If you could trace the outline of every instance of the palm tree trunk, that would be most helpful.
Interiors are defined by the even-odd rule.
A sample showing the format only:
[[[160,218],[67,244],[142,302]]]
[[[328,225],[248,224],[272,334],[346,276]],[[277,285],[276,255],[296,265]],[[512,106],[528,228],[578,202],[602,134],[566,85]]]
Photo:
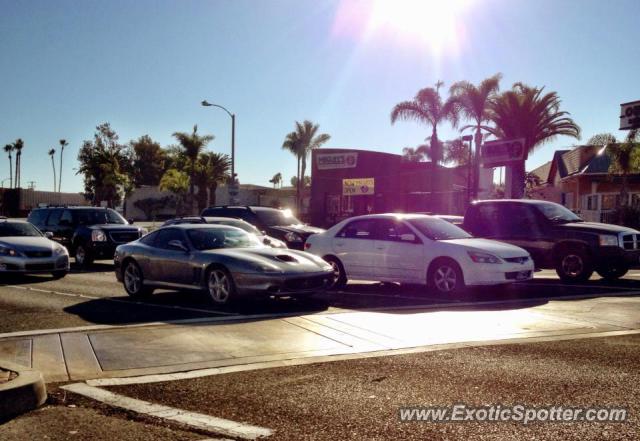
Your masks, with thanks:
[[[514,163],[512,167],[511,178],[512,178],[511,187],[512,191],[510,197],[514,199],[522,199],[524,195],[525,179],[525,164],[526,160],[522,160]]]
[[[434,124],[430,141],[431,149],[430,156],[431,154],[431,162],[432,166],[430,184],[430,197],[428,211],[438,211],[435,209],[436,193],[438,182],[438,164],[441,158],[440,157],[438,142],[436,125]]]
[[[297,172],[296,193],[296,211],[299,212],[300,204],[300,166],[301,168],[300,159],[300,155],[298,155],[297,160]]]
[[[473,164],[471,164],[473,172],[473,189],[472,196],[474,200],[478,198],[479,183],[480,173],[481,166],[480,165],[480,152],[482,141],[482,135],[479,123],[476,129],[474,143],[475,141],[475,152],[474,157]]]
[[[54,157],[55,156],[51,155],[51,159],[53,172],[53,191],[55,194],[56,190],[56,180],[57,182],[56,175],[56,171]]]
[[[12,155],[9,154],[10,176],[10,187],[8,188],[13,188],[13,166]]]
[[[58,182],[58,192],[61,192],[61,187],[62,171],[63,155],[63,151],[64,147],[62,147],[60,153],[60,158]]]
[[[304,180],[306,169],[306,153],[305,153],[301,160],[301,164],[300,175],[299,184],[301,189],[300,192],[300,206],[298,209],[298,213],[299,215],[300,211],[304,204],[303,205],[304,193],[305,189]]]
[[[15,177],[14,182],[15,188],[19,188],[19,153],[20,152],[16,153],[15,162]]]
[[[212,184],[211,184],[209,188],[209,206],[215,206],[216,204],[216,193],[218,185],[217,182]]]

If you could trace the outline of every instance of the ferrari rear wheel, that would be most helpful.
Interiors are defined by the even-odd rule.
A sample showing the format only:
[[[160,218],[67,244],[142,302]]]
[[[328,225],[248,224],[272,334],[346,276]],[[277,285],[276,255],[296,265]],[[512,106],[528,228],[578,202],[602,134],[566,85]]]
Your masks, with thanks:
[[[207,280],[207,290],[210,297],[213,302],[220,305],[227,304],[233,301],[236,297],[235,286],[231,275],[225,268],[214,268],[209,271],[209,274]]]

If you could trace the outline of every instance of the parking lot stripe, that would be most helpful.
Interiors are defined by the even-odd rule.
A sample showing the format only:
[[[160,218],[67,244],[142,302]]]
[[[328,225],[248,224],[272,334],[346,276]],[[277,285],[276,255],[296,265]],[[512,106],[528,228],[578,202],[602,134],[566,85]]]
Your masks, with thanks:
[[[105,297],[92,296],[88,295],[62,292],[58,291],[15,285],[0,285],[0,286],[24,290],[44,293],[70,297],[86,298],[86,299],[107,301],[120,303],[131,304],[167,309],[188,311],[191,312],[202,312],[212,314],[233,316],[238,315],[238,313],[234,313],[212,310],[198,308],[184,307],[176,305],[164,305],[153,303]]]
[[[182,424],[205,431],[212,434],[228,436],[251,440],[272,436],[272,430],[265,428],[246,424],[162,405],[128,397],[121,395],[83,383],[75,383],[60,387],[63,389],[95,400],[111,406],[120,408],[149,416]]]

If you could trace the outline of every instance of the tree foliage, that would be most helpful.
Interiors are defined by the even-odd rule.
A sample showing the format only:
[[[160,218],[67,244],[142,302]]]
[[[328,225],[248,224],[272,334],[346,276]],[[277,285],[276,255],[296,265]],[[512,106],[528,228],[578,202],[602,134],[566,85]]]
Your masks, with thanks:
[[[143,185],[154,186],[158,185],[165,170],[165,152],[157,142],[153,141],[149,135],[144,135],[130,142],[131,153],[133,162],[132,166],[133,174],[132,178],[134,186],[139,187]]]
[[[84,175],[84,184],[85,194],[96,206],[102,201],[106,201],[109,207],[113,207],[121,201],[123,196],[131,189],[131,182],[129,178],[131,171],[131,161],[126,146],[119,143],[118,135],[111,127],[109,123],[104,123],[96,127],[96,131],[92,140],[85,140],[78,154],[79,167],[77,173]]]

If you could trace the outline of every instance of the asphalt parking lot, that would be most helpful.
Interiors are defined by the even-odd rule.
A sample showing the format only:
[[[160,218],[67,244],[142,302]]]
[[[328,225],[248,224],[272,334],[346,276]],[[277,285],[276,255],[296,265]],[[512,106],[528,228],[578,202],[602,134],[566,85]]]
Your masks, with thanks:
[[[0,333],[94,325],[120,325],[136,323],[163,322],[198,318],[236,316],[258,314],[282,314],[331,313],[343,311],[366,311],[398,308],[451,306],[461,303],[468,307],[501,303],[529,305],[542,303],[549,299],[590,297],[640,293],[640,271],[632,271],[624,278],[614,283],[601,280],[596,276],[586,283],[578,285],[567,285],[560,282],[553,271],[546,270],[536,273],[534,280],[504,287],[483,287],[470,290],[462,296],[454,299],[438,297],[427,291],[425,287],[369,282],[351,282],[344,291],[332,292],[305,300],[281,299],[266,299],[242,302],[238,305],[226,307],[211,305],[205,293],[195,292],[157,290],[151,299],[143,301],[133,300],[127,296],[121,284],[117,282],[110,261],[99,261],[89,270],[72,269],[71,273],[61,280],[53,280],[49,275],[20,277],[0,280],[0,309],[3,319],[0,323]]]

